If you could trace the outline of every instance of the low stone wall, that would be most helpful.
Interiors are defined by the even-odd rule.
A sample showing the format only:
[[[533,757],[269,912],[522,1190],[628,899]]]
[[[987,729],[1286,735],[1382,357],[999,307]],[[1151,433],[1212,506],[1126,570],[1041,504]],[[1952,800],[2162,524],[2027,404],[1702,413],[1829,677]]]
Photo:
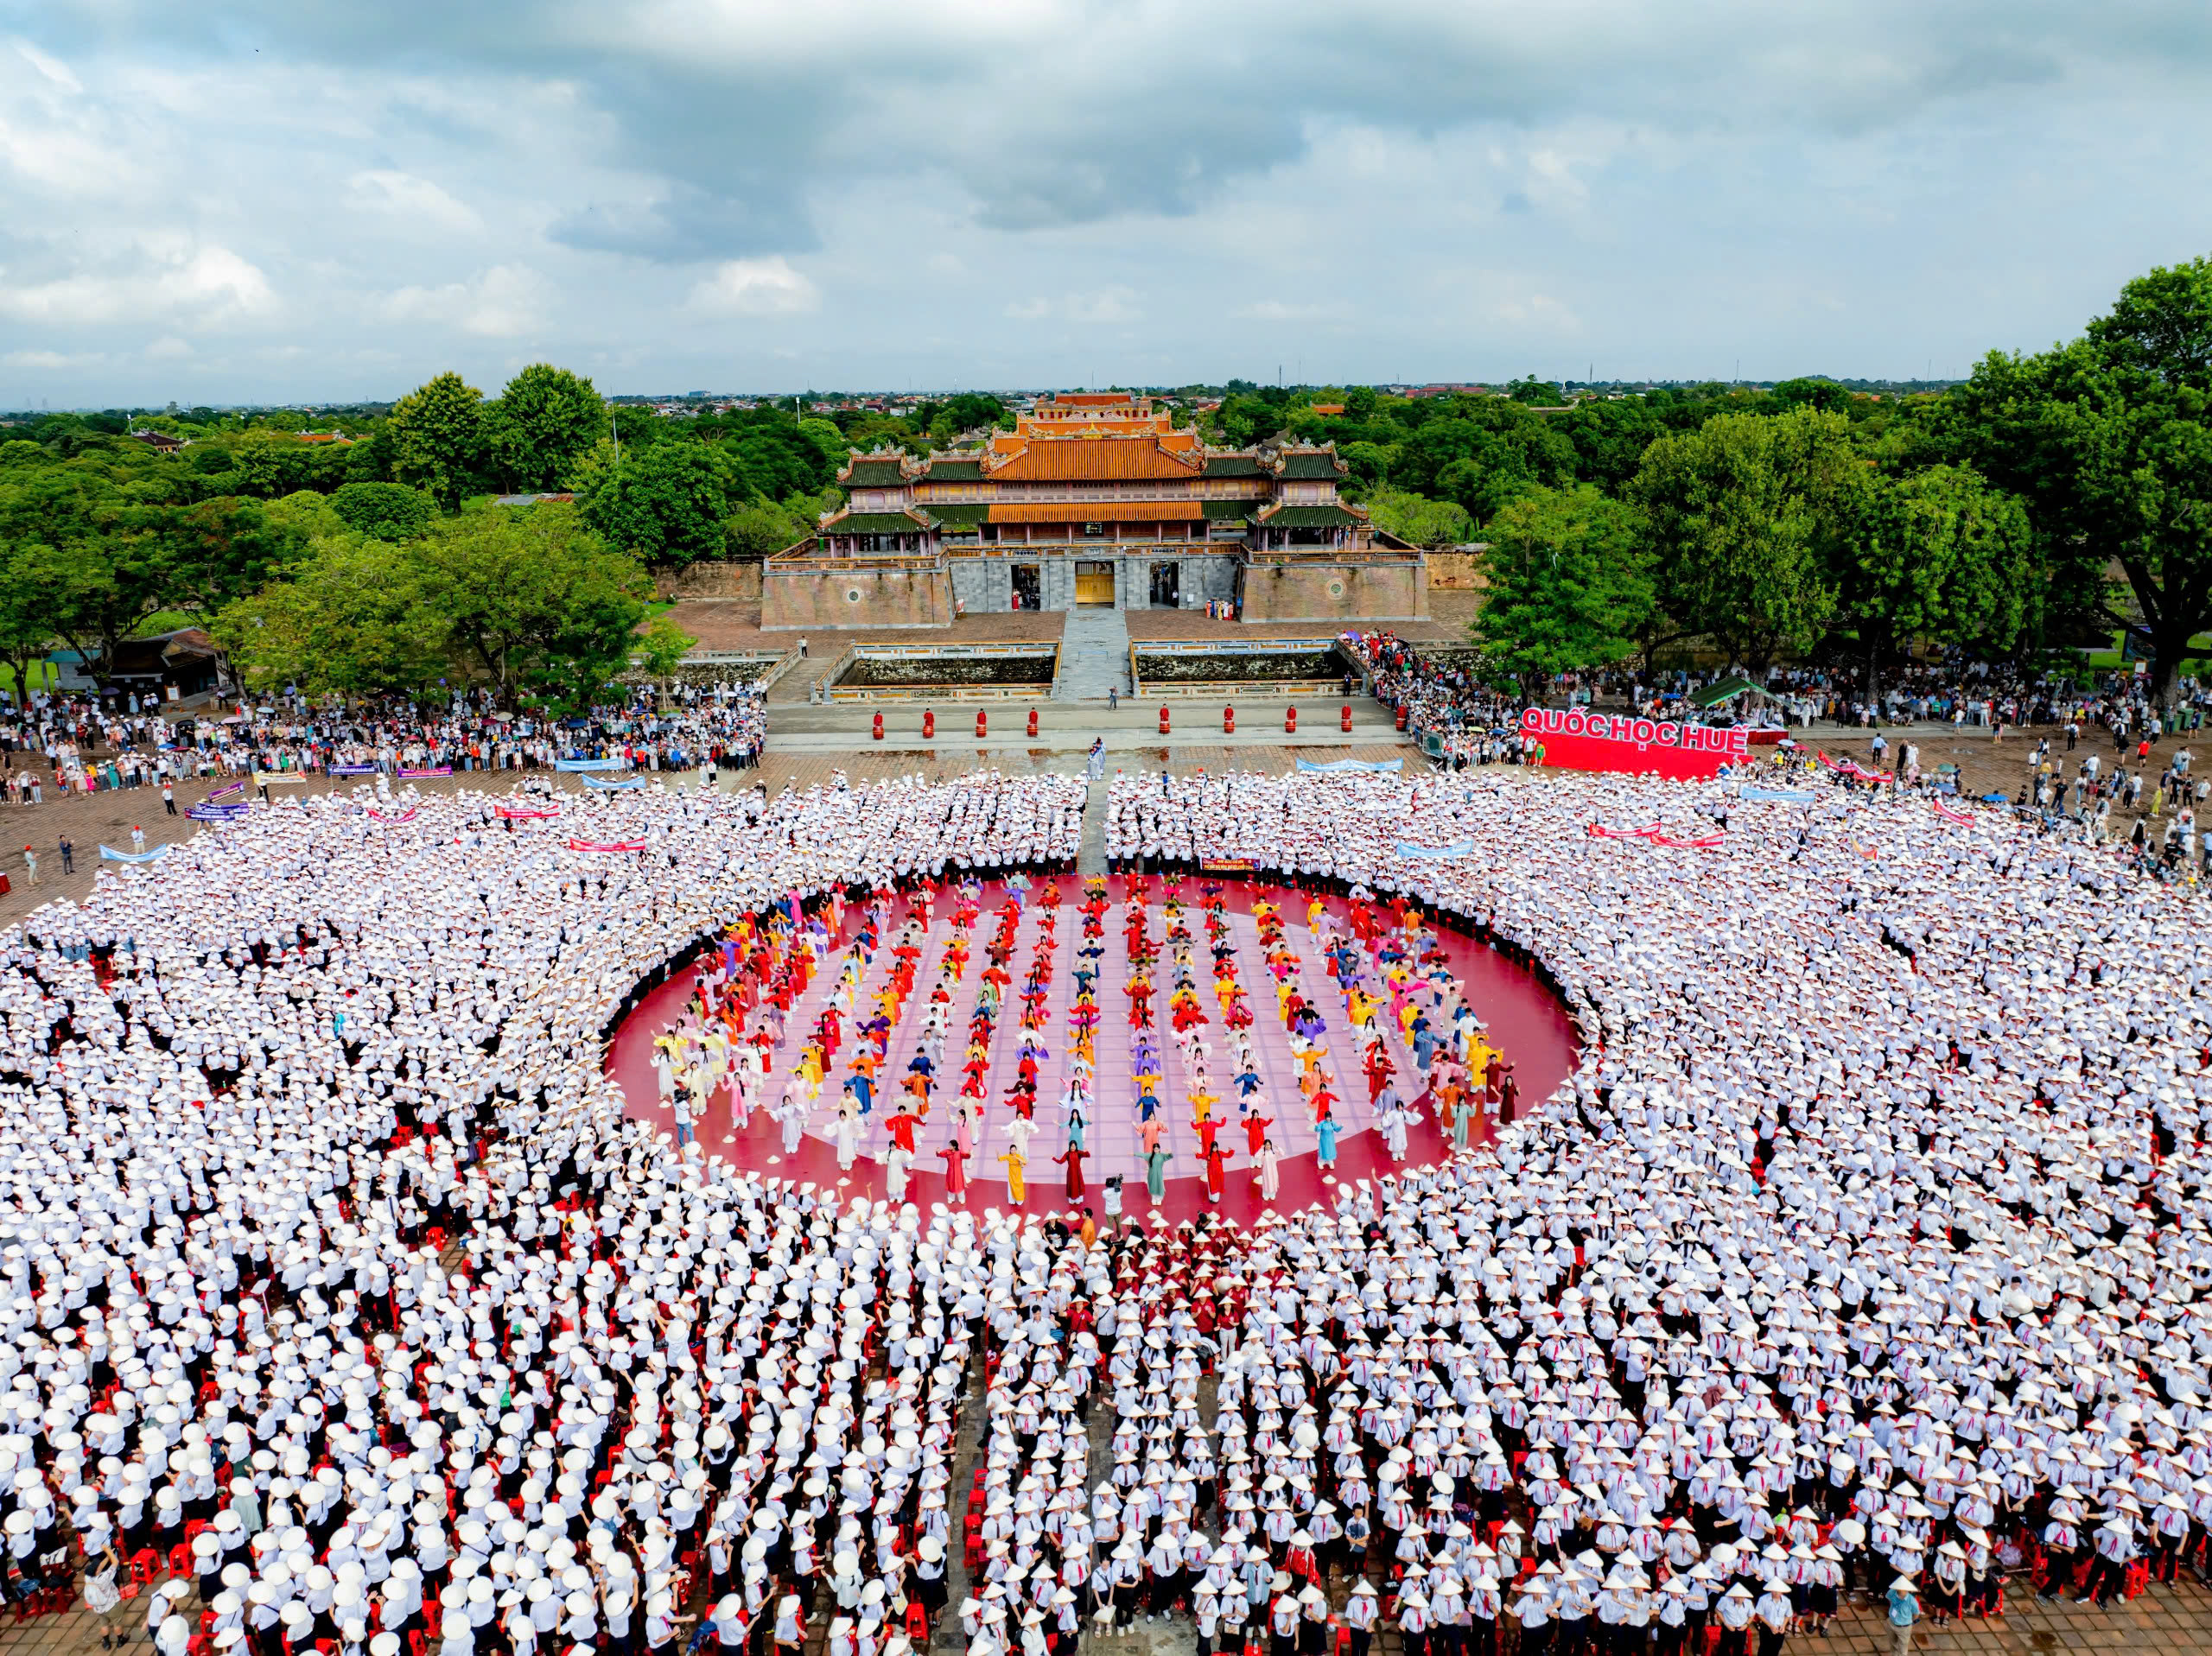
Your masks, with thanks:
[[[654,573],[653,581],[657,595],[663,600],[759,602],[762,595],[762,564],[756,561],[708,561]]]
[[[762,584],[762,630],[835,630],[950,626],[953,618],[951,581],[944,565],[816,569],[801,562],[786,569],[767,565]]]
[[[1424,561],[1412,558],[1377,561],[1254,558],[1241,571],[1241,619],[1249,623],[1311,620],[1422,619],[1428,618],[1428,581]]]

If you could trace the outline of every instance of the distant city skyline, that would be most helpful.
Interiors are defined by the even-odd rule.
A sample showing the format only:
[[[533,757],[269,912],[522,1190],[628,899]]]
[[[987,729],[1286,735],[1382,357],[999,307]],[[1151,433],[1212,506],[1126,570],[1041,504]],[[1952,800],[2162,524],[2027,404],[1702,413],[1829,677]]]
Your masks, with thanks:
[[[1175,385],[1087,386],[1059,385],[936,387],[902,390],[847,388],[662,391],[604,390],[608,404],[644,408],[695,403],[771,405],[798,398],[816,406],[866,404],[911,406],[948,399],[967,390],[1005,399],[1025,399],[1075,391],[1126,390],[1171,398],[1196,394],[1200,383],[1185,381]],[[394,398],[308,398],[277,401],[188,404],[174,399],[111,404],[0,408],[0,419],[45,413],[118,414],[137,416],[183,417],[202,409],[222,414],[246,412],[315,412],[388,407]],[[1719,384],[1753,390],[1770,390],[1785,381],[1727,381],[1708,378],[1668,381],[1626,382],[1554,381],[1570,394],[1634,394],[1643,390],[1684,390]],[[1955,380],[1870,380],[1814,374],[1785,378],[1829,380],[1852,390],[1885,391],[1898,395],[1941,390],[1960,383]],[[1381,392],[1412,396],[1478,390],[1500,391],[1512,381],[1485,382],[1380,382],[1368,387]],[[1327,384],[1300,384],[1282,388],[1295,396],[1328,390]],[[1226,381],[1204,388],[1217,396]],[[479,387],[489,397],[499,393],[496,386]],[[1339,382],[1344,390],[1367,382]]]
[[[939,387],[1141,384],[1268,377],[1318,384],[1420,382],[1440,359],[1473,380],[1957,379],[1989,349],[2038,349],[2077,333],[2133,274],[2212,251],[2212,13],[2170,0],[2075,9],[2045,0],[1688,4],[1224,3],[1206,14],[1067,0],[775,7],[753,0],[614,0],[588,10],[518,0],[336,10],[251,0],[183,9],[142,0],[56,0],[0,39],[0,409],[385,401],[448,367],[490,391],[526,362],[553,360],[620,394],[681,385]]]

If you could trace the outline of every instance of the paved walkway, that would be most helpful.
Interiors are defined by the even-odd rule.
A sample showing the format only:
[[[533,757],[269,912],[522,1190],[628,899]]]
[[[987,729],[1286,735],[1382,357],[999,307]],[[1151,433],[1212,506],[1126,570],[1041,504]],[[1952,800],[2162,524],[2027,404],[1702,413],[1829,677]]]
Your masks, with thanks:
[[[1103,777],[1088,787],[1084,815],[1084,828],[1077,860],[1077,873],[1085,878],[1103,878],[1108,871],[1106,851],[1107,809],[1111,790]]]
[[[1108,605],[1087,605],[1067,612],[1061,638],[1062,670],[1054,699],[1065,701],[1105,701],[1111,691],[1129,696],[1132,688],[1129,673],[1130,634],[1124,613]]]

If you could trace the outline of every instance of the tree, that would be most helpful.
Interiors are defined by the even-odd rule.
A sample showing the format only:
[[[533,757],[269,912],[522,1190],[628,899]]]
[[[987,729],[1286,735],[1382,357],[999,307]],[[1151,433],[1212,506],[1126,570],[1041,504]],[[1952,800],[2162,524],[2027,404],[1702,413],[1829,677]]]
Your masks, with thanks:
[[[423,488],[444,511],[457,510],[485,456],[485,421],[481,392],[448,370],[394,403],[388,427],[392,446],[391,472],[397,481]]]
[[[146,619],[169,606],[179,588],[175,568],[160,537],[137,525],[115,536],[57,549],[48,574],[55,583],[58,632],[88,661],[97,661],[104,670],[121,640],[135,635]]]
[[[1565,436],[1524,405],[1502,397],[1458,399],[1446,415],[1425,420],[1405,441],[1391,471],[1392,483],[1421,494],[1457,501],[1479,525],[1524,490],[1561,486],[1572,480],[1576,452]]]
[[[658,689],[664,693],[667,682],[672,677],[686,656],[698,643],[697,638],[685,632],[665,612],[654,617],[633,640],[635,652]]]
[[[766,500],[757,498],[734,507],[723,525],[726,555],[734,559],[757,562],[790,548],[813,530],[811,515],[804,516]]]
[[[1573,476],[1610,492],[1619,493],[1635,474],[1644,451],[1665,429],[1655,410],[1642,398],[1603,399],[1586,397],[1568,413],[1549,417],[1548,427],[1566,439],[1573,449]]]
[[[1605,665],[1631,653],[1655,602],[1640,511],[1582,484],[1565,490],[1536,489],[1503,508],[1489,526],[1490,546],[1483,559],[1488,587],[1470,633],[1489,659],[1516,679],[1532,701],[1556,675]]]
[[[1845,564],[1836,572],[1840,613],[1854,623],[1867,666],[1869,701],[1878,700],[1880,665],[1902,644],[1917,637],[1944,644],[1979,644],[1996,653],[2010,649],[2021,632],[2032,587],[2033,538],[2025,511],[2017,499],[1991,487],[1969,468],[1937,466],[1894,480],[1878,476],[1870,480]]]
[[[1536,406],[1556,406],[1563,401],[1564,394],[1558,383],[1539,380],[1530,373],[1503,388],[1503,394],[1515,403]]]
[[[813,445],[830,466],[829,477],[833,478],[837,471],[842,469],[849,456],[850,446],[843,434],[833,422],[819,417],[808,417],[797,422],[797,431]]]
[[[31,687],[35,667],[51,650],[60,635],[57,624],[61,605],[67,601],[68,571],[60,566],[61,555],[44,542],[0,542],[0,665],[6,666],[19,707],[25,690]]]
[[[731,492],[753,494],[773,499],[814,492],[833,481],[847,454],[841,440],[828,422],[810,422],[828,429],[834,454],[826,452],[817,438],[790,421],[772,416],[753,420],[734,429],[719,450],[731,473]]]
[[[1696,430],[1661,439],[1648,448],[1630,492],[1648,514],[1661,606],[1687,633],[1711,635],[1747,669],[1762,671],[1782,651],[1809,647],[1834,609],[1835,593],[1827,573],[1842,560],[1837,548],[1852,530],[1866,467],[1851,449],[1847,422],[1840,416],[1802,409],[1775,419],[1746,413],[1716,415]]]
[[[994,428],[1005,409],[1000,399],[983,393],[969,392],[956,394],[946,401],[939,413],[950,432],[956,435],[974,429]]]
[[[2152,270],[2126,283],[2110,313],[2090,322],[2083,338],[2031,358],[1993,352],[1946,404],[1955,453],[2027,505],[2046,580],[2062,603],[2071,598],[2118,625],[2139,618],[2149,634],[2152,694],[2171,702],[2177,674],[2196,636],[2212,625],[2212,259]],[[2103,593],[2105,569],[2117,563],[2138,616]]]
[[[608,430],[605,404],[590,379],[542,362],[524,367],[508,382],[499,400],[484,411],[488,447],[505,487],[512,491],[547,491],[568,480],[572,467]]]
[[[301,490],[268,502],[264,510],[270,523],[297,534],[308,542],[344,534],[348,526],[331,504],[334,497],[311,490]]]
[[[1454,502],[1433,500],[1406,491],[1379,487],[1362,502],[1376,528],[1414,545],[1429,548],[1462,545],[1472,540],[1475,527],[1466,510]]]
[[[633,631],[644,616],[652,587],[634,559],[607,547],[571,505],[547,502],[524,510],[491,508],[444,521],[433,535],[409,549],[420,575],[424,606],[444,622],[453,652],[481,668],[502,705],[511,706],[519,688],[536,688],[566,706],[584,706],[626,663]]]
[[[585,522],[613,545],[652,564],[680,564],[722,553],[722,523],[729,511],[728,471],[718,450],[705,444],[681,440],[658,442],[639,456],[624,455],[618,463],[609,444],[596,448],[581,468],[577,493]]]
[[[1770,394],[1777,405],[1784,409],[1808,405],[1821,411],[1842,412],[1848,409],[1853,400],[1850,392],[1842,385],[1830,379],[1815,377],[1796,378],[1778,383]]]
[[[118,488],[105,478],[73,466],[49,466],[9,475],[0,488],[0,545],[37,549],[38,590],[53,631],[92,663],[109,660],[115,643],[132,634],[145,618],[170,605],[181,587],[168,529],[174,508],[142,500],[132,487]]]
[[[306,552],[308,537],[280,519],[272,518],[260,502],[236,499],[218,499],[162,511],[156,519],[169,577],[168,603],[208,616],[230,602],[284,574]]]
[[[1348,482],[1363,489],[1376,488],[1386,482],[1400,453],[1399,445],[1358,441],[1344,444],[1338,452],[1348,466]]]
[[[356,482],[341,486],[330,498],[330,509],[346,527],[359,534],[390,542],[410,541],[429,532],[437,516],[436,504],[429,496],[416,489],[391,483]]]
[[[291,576],[229,605],[215,617],[211,629],[247,686],[267,690],[293,683],[309,695],[417,691],[449,671],[447,624],[428,602],[411,549],[367,537],[342,536],[318,542],[306,563]]]

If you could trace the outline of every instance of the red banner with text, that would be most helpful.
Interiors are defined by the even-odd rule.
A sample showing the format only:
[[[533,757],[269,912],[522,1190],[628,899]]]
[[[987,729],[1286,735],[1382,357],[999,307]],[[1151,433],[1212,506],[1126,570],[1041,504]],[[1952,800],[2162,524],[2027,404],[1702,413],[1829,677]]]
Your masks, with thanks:
[[[1529,708],[1520,719],[1523,739],[1542,745],[1544,765],[1688,779],[1713,778],[1723,766],[1745,763],[1748,754],[1747,733],[1743,727],[1721,728],[1602,714],[1581,708],[1560,709]]]

